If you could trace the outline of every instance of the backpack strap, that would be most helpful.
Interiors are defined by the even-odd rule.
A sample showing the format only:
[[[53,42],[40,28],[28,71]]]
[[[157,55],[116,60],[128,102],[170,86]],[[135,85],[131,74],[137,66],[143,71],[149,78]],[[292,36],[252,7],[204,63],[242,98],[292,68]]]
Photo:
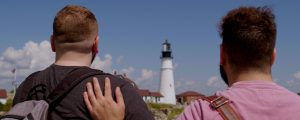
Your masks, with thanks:
[[[229,99],[228,99],[223,96],[211,96],[207,97],[204,97],[204,100],[208,101],[210,104],[211,108],[213,108],[213,109],[218,111],[221,116],[224,120],[241,120],[240,116],[238,114],[229,103]]]
[[[92,69],[88,67],[83,67],[76,69],[73,71],[62,80],[53,91],[54,92],[51,92],[46,100],[49,104],[50,110],[54,108],[66,95],[67,94],[75,87],[80,83],[86,79],[92,76],[99,75],[105,75],[105,73],[103,71]]]

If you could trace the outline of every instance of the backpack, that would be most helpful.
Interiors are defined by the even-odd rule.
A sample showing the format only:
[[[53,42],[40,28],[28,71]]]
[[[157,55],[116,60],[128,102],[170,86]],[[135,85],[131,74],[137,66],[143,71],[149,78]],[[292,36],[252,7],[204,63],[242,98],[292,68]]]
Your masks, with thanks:
[[[76,69],[73,71],[57,85],[57,86],[49,95],[46,100],[30,100],[22,102],[19,103],[12,107],[4,116],[0,117],[1,120],[47,120],[48,118],[48,111],[52,111],[52,110],[69,92],[81,82],[88,78],[92,76],[99,75],[104,75],[105,73],[101,72],[103,71],[91,69],[87,67],[83,67],[83,68]]]

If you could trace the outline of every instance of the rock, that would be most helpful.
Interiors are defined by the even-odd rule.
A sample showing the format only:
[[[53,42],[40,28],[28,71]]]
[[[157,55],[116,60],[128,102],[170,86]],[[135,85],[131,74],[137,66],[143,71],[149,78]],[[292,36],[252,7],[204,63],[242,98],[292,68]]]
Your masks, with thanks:
[[[152,108],[150,104],[149,109],[151,111],[153,115],[155,120],[172,120],[174,119],[182,112],[183,108],[182,106],[166,105],[164,105],[156,104],[155,107]]]
[[[167,120],[167,116],[163,111],[154,109],[152,108],[150,108],[150,112],[151,111],[153,115],[155,120]]]

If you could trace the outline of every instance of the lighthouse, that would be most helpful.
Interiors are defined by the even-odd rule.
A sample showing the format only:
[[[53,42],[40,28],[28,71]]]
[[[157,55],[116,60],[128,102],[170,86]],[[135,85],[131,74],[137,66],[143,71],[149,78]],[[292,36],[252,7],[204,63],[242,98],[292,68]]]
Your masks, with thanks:
[[[162,45],[161,65],[160,78],[160,92],[163,96],[162,100],[161,98],[161,103],[170,104],[176,105],[175,88],[174,83],[173,66],[172,60],[173,58],[171,48],[171,44],[166,40]]]

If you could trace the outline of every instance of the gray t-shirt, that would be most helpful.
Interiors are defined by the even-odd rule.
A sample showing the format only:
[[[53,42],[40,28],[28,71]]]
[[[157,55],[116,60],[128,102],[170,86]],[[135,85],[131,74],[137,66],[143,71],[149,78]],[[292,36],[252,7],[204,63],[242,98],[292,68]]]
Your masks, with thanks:
[[[31,77],[30,76],[18,87],[17,92],[15,96],[13,101],[13,105],[28,100],[41,100],[46,98],[55,88],[61,80],[62,80],[75,69],[79,69],[82,67],[74,66],[59,66],[54,64],[43,70],[37,73],[35,79],[27,79]],[[104,78],[108,76],[111,80],[112,91],[115,91],[116,86],[120,87],[124,98],[125,106],[125,120],[152,120],[154,119],[152,115],[148,109],[147,106],[130,83],[122,79],[109,74],[101,75],[93,76],[98,78],[102,91],[104,91]],[[50,113],[49,111],[50,118],[54,120],[65,120],[74,119],[87,120],[91,119],[90,115],[84,102],[83,97],[83,93],[86,89],[86,83],[92,80],[92,77],[84,80],[70,91]],[[111,93],[115,100],[114,92]]]

